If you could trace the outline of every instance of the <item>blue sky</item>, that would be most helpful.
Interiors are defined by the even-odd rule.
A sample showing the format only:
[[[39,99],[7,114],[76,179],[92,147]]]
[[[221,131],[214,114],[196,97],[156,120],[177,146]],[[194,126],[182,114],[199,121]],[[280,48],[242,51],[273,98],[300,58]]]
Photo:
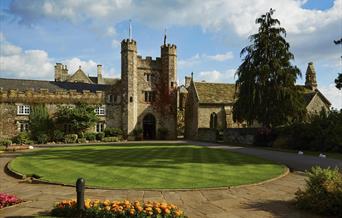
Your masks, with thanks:
[[[57,61],[68,65],[69,73],[74,72],[80,64],[85,72],[95,76],[97,63],[103,65],[105,75],[109,77],[120,77],[120,41],[128,36],[128,20],[132,18],[133,37],[137,42],[139,55],[156,57],[160,55],[160,46],[163,42],[164,29],[167,28],[168,42],[177,44],[178,60],[178,81],[183,84],[184,76],[194,72],[194,79],[215,82],[234,82],[234,72],[241,63],[240,50],[249,44],[248,36],[256,32],[255,18],[272,8],[276,9],[275,17],[279,19],[282,25],[287,31],[287,39],[295,58],[293,63],[301,69],[303,77],[298,79],[297,83],[302,84],[308,62],[313,61],[316,69],[319,88],[329,99],[335,108],[342,108],[342,93],[334,87],[333,81],[341,70],[342,47],[334,45],[333,41],[342,37],[342,0],[280,0],[276,1],[240,0],[231,1],[223,0],[202,1],[198,0],[171,1],[153,0],[148,1],[128,0],[72,0],[68,1],[62,0],[1,0],[0,5],[0,77],[31,79],[53,80],[54,71],[53,66]]]

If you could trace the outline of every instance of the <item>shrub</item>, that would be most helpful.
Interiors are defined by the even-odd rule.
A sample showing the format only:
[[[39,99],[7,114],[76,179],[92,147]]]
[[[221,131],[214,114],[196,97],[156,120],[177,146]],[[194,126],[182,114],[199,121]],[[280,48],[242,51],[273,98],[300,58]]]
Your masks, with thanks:
[[[76,143],[77,139],[78,139],[78,135],[76,134],[69,134],[65,135],[65,143]]]
[[[86,199],[85,202],[85,210],[80,217],[89,217],[96,218],[101,217],[114,217],[127,218],[134,217],[145,218],[149,217],[180,218],[186,218],[183,212],[179,208],[172,204],[153,202],[148,201],[145,203],[140,203],[139,201],[131,202],[126,200],[124,201],[111,201],[107,200],[103,201]],[[66,200],[57,204],[51,212],[52,216],[74,217],[79,216],[78,212],[76,208],[76,200]]]
[[[94,110],[95,108],[92,106],[85,104],[76,104],[75,107],[65,106],[58,106],[57,111],[55,114],[56,120],[55,119],[56,124],[61,126],[68,125],[71,133],[80,133],[93,126],[99,119],[96,114]]]
[[[303,150],[326,151],[333,151],[342,152],[342,110],[338,111],[331,111],[327,112],[323,110],[318,114],[310,115],[307,122],[295,123],[284,128],[279,131],[281,135],[285,136],[289,136],[288,148],[295,149]]]
[[[123,131],[119,128],[116,128],[106,127],[104,131],[106,137],[113,136],[121,136],[123,135]]]
[[[0,146],[8,147],[9,146],[12,144],[12,141],[8,139],[4,139],[0,140]]]
[[[302,209],[314,210],[320,214],[330,215],[340,217],[342,217],[342,175],[337,168],[335,169],[323,169],[319,167],[313,167],[311,171],[307,173],[309,178],[306,182],[306,188],[303,192],[300,188],[296,193],[296,206]]]
[[[23,201],[21,200],[14,195],[10,195],[5,193],[0,193],[0,209],[4,208],[5,207],[20,203],[21,202]]]
[[[42,138],[38,139],[42,134],[47,134],[45,135],[51,134],[51,130],[53,129],[53,123],[49,116],[47,107],[46,106],[42,104],[37,104],[39,105],[33,105],[29,117],[29,127],[31,135],[33,140],[35,140],[39,142]]]
[[[85,138],[85,136],[84,132],[79,132],[78,134],[77,132],[78,138]]]
[[[84,135],[87,140],[90,141],[95,141],[96,139],[96,133],[90,132],[86,132]]]
[[[13,141],[18,144],[32,144],[32,139],[31,141],[30,136],[28,132],[21,132],[16,136],[14,137]]]
[[[56,142],[60,142],[64,140],[64,132],[60,130],[56,129],[58,130],[54,130],[53,134],[53,138]]]
[[[135,128],[133,131],[134,137],[135,135],[135,140],[142,140],[143,138],[143,129],[141,128]]]
[[[96,139],[101,141],[105,136],[105,133],[103,132],[98,132],[96,135]]]
[[[87,142],[86,138],[78,138],[77,141],[79,143],[87,143]]]
[[[102,142],[118,142],[119,140],[119,138],[117,137],[104,137],[102,140]]]
[[[40,144],[46,144],[48,142],[49,138],[47,134],[42,133],[38,133],[37,137],[36,135],[37,143]]]
[[[168,129],[166,128],[158,128],[158,132],[160,139],[166,139],[168,134]]]
[[[262,127],[257,130],[254,140],[254,145],[259,146],[271,146],[273,141],[275,140],[276,136],[275,137],[275,133],[272,129],[264,127]]]

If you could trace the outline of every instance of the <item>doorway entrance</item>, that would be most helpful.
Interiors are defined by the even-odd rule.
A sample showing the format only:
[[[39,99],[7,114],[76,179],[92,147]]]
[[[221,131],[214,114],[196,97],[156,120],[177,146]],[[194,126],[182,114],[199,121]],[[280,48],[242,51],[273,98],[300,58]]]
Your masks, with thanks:
[[[151,140],[151,139],[155,139],[156,135],[156,121],[155,117],[151,114],[147,114],[143,119],[143,138]]]

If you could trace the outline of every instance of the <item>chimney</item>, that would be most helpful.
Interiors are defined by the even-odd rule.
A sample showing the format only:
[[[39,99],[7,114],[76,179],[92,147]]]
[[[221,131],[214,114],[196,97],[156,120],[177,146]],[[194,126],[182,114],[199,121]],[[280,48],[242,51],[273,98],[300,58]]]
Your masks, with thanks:
[[[97,83],[99,84],[103,84],[102,69],[102,65],[98,64],[100,65],[97,65]]]
[[[192,78],[187,76],[185,76],[185,88],[188,88],[190,85]]]
[[[305,86],[310,89],[314,91],[315,90],[317,89],[317,87],[316,73],[313,63],[313,62],[309,62],[308,65],[306,72],[306,75]]]
[[[63,65],[60,63],[56,63],[55,68],[55,81],[63,81],[62,77],[63,71]]]

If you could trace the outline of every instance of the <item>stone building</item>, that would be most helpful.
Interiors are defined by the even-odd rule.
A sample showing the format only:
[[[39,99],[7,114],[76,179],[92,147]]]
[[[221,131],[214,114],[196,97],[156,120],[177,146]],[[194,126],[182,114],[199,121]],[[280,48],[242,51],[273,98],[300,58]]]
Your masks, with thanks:
[[[198,82],[193,81],[192,77],[185,77],[185,87],[187,87],[187,95],[183,97],[182,101],[185,102],[185,138],[197,139],[198,135],[198,129],[204,128],[208,128],[220,130],[227,128],[237,128],[246,127],[246,124],[233,122],[232,115],[232,106],[237,96],[235,92],[235,84],[216,83]],[[306,78],[305,85],[299,85],[302,91],[308,113],[319,113],[322,109],[329,110],[331,104],[327,98],[317,89],[316,72],[313,64],[311,61],[308,65],[306,72]]]
[[[97,77],[88,76],[80,67],[74,74],[69,74],[67,66],[60,63],[55,64],[55,81],[48,81],[13,79],[0,78],[0,138],[9,138],[21,131],[28,131],[28,121],[31,107],[36,104],[45,104],[51,116],[55,113],[58,105],[70,105],[78,103],[85,103],[97,106],[95,110],[101,121],[95,125],[93,130],[98,132],[103,131],[105,127],[112,127],[121,128],[130,140],[133,136],[133,130],[139,128],[143,129],[144,139],[151,139],[158,138],[158,129],[163,128],[168,130],[168,139],[176,138],[177,112],[177,94],[176,71],[177,60],[176,45],[165,44],[161,46],[161,56],[154,59],[150,57],[143,58],[138,55],[137,44],[133,39],[126,39],[121,42],[121,79],[106,78],[102,77],[102,65],[97,65]]]

